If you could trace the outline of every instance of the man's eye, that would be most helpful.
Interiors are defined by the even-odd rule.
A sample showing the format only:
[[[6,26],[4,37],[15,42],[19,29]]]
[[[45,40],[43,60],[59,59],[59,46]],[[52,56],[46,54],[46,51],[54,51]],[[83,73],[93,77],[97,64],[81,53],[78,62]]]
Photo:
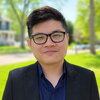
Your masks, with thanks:
[[[58,34],[54,35],[52,36],[62,36]]]
[[[37,36],[39,37],[35,37],[35,39],[44,39],[44,37],[42,36]]]
[[[54,34],[53,37],[61,37],[63,35],[59,34]]]

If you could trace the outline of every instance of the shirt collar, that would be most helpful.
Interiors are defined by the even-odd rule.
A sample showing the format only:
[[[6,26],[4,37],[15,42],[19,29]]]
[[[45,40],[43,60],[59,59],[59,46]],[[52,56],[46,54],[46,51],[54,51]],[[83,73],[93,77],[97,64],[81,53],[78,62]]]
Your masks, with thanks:
[[[44,75],[43,70],[40,64],[41,63],[38,63],[38,67],[39,77],[42,77]],[[63,73],[64,75],[67,74],[67,68],[64,63],[63,65]],[[65,61],[63,62],[65,63]]]
[[[65,63],[67,62],[64,60],[63,67],[63,73],[66,74],[67,74],[67,67]]]
[[[42,68],[39,62],[38,64],[38,68],[39,76],[40,78],[43,74],[44,76]]]

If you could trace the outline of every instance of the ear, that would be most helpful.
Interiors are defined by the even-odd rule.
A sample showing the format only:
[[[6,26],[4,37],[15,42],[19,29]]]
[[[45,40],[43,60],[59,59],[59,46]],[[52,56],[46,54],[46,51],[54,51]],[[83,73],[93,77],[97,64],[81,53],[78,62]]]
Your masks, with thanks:
[[[69,42],[69,33],[66,33],[66,37]]]
[[[28,45],[31,50],[32,45],[31,44],[31,40],[29,39],[28,38],[27,43]]]

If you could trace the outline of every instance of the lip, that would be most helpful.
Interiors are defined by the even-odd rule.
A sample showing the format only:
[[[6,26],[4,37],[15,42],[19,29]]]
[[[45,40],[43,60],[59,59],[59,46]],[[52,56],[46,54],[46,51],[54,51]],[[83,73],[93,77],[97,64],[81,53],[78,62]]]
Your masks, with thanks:
[[[51,53],[49,54],[54,53],[59,52],[56,50],[48,50],[43,52],[44,53],[49,53],[47,54]]]

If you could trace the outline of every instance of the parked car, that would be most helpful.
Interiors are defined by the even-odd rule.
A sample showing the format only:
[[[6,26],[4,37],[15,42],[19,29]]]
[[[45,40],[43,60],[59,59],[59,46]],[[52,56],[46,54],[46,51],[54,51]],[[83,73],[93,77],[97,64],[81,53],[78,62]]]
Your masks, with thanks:
[[[77,45],[73,46],[73,49],[89,49],[90,48],[90,44],[75,44]],[[100,48],[100,45],[98,44],[96,45],[95,46],[96,49]]]
[[[75,49],[89,49],[90,48],[90,44],[77,44],[72,48]]]

